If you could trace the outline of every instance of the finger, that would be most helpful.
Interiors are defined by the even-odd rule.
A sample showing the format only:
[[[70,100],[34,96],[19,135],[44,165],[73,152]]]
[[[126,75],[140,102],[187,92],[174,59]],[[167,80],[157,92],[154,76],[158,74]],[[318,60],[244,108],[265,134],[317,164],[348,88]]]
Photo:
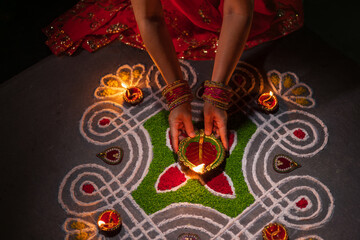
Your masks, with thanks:
[[[213,116],[211,115],[212,116],[205,115],[204,118],[204,126],[205,124],[204,129],[205,135],[209,136],[209,134],[210,136],[213,130]]]
[[[170,127],[170,136],[171,134],[172,145],[174,152],[177,152],[178,150],[178,143],[179,131],[175,125],[171,126]]]
[[[224,147],[226,151],[228,151],[228,147],[229,143],[228,144],[227,130],[226,126],[226,125],[219,128],[218,129],[221,140]]]
[[[186,118],[183,122],[185,127],[185,130],[188,136],[192,138],[195,137],[195,133],[193,124],[191,120],[191,118],[187,119]]]

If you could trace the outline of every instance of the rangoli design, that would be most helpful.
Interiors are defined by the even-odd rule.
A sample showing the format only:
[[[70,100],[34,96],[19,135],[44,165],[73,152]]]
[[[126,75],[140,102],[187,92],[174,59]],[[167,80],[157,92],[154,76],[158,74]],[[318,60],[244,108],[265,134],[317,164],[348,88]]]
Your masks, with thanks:
[[[175,191],[182,186],[185,185],[187,180],[192,179],[182,171],[180,164],[177,162],[171,165],[164,170],[159,177],[156,182],[155,187],[157,192],[164,192]],[[235,190],[231,178],[223,171],[213,178],[206,182],[205,181],[204,187],[209,190],[212,194],[224,197],[225,198],[235,198]],[[237,144],[237,135],[236,131],[231,130],[233,131],[229,131],[229,152],[231,156],[231,154]],[[171,152],[173,151],[171,143],[170,134],[170,128],[168,128],[166,132],[166,144]]]
[[[289,72],[281,73],[276,70],[271,70],[273,71],[269,71],[267,75],[269,80],[269,83],[273,89],[279,95],[285,100],[291,102],[296,105],[302,108],[309,108],[314,107],[315,101],[312,97],[312,91],[310,87],[304,83],[299,83],[299,79],[295,73]]]
[[[314,115],[302,110],[316,106],[310,87],[300,81],[296,74],[291,72],[281,73],[275,70],[268,72],[267,79],[279,100],[280,110],[274,114],[265,114],[256,110],[256,98],[264,89],[264,80],[259,70],[248,63],[239,62],[229,84],[235,92],[229,112],[229,119],[237,119],[229,127],[232,139],[231,152],[223,172],[203,186],[198,181],[188,178],[182,171],[174,159],[168,137],[168,127],[160,121],[166,121],[166,105],[161,93],[165,83],[155,65],[147,69],[142,64],[121,66],[115,73],[104,76],[94,94],[99,101],[90,106],[84,111],[79,126],[81,135],[91,144],[103,147],[105,153],[115,146],[121,147],[123,153],[121,162],[115,165],[100,161],[94,154],[94,161],[76,166],[65,175],[59,187],[58,201],[68,216],[63,225],[65,239],[106,239],[99,230],[96,220],[103,211],[111,209],[118,211],[122,219],[121,231],[116,237],[120,239],[176,239],[187,234],[204,239],[261,239],[264,227],[276,222],[284,226],[292,239],[323,239],[311,231],[323,226],[329,221],[334,209],[334,199],[330,191],[321,181],[303,173],[302,168],[292,168],[295,161],[303,166],[310,163],[312,158],[327,145],[328,131],[324,123]],[[125,91],[121,84],[140,86],[144,93],[144,100],[137,106],[131,106],[123,103],[121,96]],[[181,67],[185,78],[194,92],[201,86],[194,68],[188,61],[181,61]],[[196,99],[192,103],[194,122],[201,122],[203,101]],[[281,108],[285,100],[294,103],[294,108],[289,110]],[[243,202],[242,206],[235,211],[231,209],[231,202]],[[191,192],[192,188],[199,189],[204,198]],[[274,160],[279,168],[283,173],[274,170]],[[109,158],[117,159],[117,155],[109,154]],[[208,198],[213,199],[207,203],[204,199]],[[188,196],[185,200],[177,197]],[[223,208],[218,206],[230,206]]]

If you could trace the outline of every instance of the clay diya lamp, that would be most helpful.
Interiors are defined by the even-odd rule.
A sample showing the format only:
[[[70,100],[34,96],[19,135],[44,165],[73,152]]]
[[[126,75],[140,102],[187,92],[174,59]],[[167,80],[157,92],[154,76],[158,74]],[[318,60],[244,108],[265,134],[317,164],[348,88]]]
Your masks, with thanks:
[[[265,227],[262,232],[263,234],[263,239],[266,240],[288,240],[288,234],[286,228],[282,225],[278,223],[271,223],[266,226]]]
[[[297,168],[301,167],[301,165],[297,163],[288,156],[287,155],[279,154],[274,157],[273,163],[273,167],[276,172],[281,173],[288,173],[296,169]]]
[[[137,87],[129,87],[131,88],[126,88],[126,90],[123,97],[125,101],[133,105],[136,105],[140,103],[143,99],[143,93],[141,89]]]
[[[200,175],[204,174],[218,167],[224,160],[226,155],[225,150],[220,140],[213,135],[207,136],[204,134],[204,130],[199,130],[201,131],[197,131],[195,137],[192,138],[188,137],[182,140],[179,145],[178,158],[180,163],[192,170],[194,172]]]
[[[278,100],[271,90],[269,93],[264,93],[260,95],[257,101],[258,105],[266,112],[269,113],[275,112],[278,108]]]
[[[100,153],[96,154],[97,157],[101,159],[108,164],[113,165],[120,163],[123,157],[123,150],[119,147],[111,147]]]
[[[195,234],[191,233],[184,233],[180,235],[179,235],[177,239],[178,240],[200,240],[199,236]]]
[[[102,234],[109,236],[113,236],[117,234],[120,230],[120,225],[121,227],[122,220],[119,213],[117,211],[113,210],[105,210],[99,215],[97,224]]]

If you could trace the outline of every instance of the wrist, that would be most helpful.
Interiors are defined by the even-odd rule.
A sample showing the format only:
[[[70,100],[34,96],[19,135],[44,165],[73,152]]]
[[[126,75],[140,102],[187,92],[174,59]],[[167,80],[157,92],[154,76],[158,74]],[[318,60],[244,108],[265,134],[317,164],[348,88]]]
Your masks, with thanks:
[[[166,99],[169,111],[171,111],[175,108],[185,103],[189,103],[191,102],[193,98],[190,87],[189,86],[187,82],[183,80],[178,80],[166,86],[162,92],[162,94],[165,98]]]
[[[202,96],[202,99],[206,102],[211,104],[216,107],[226,111],[230,107],[231,97],[233,93],[231,89],[223,84],[224,83],[213,82],[215,81],[210,81],[206,80],[204,84],[204,92]]]

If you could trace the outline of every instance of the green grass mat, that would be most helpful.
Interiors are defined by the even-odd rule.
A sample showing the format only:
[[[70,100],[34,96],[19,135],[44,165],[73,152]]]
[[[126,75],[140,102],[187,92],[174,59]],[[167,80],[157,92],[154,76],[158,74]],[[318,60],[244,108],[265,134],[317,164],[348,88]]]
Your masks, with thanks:
[[[173,203],[185,202],[203,205],[214,209],[231,217],[237,216],[247,207],[254,202],[254,198],[249,192],[242,173],[242,166],[241,162],[245,147],[251,137],[256,130],[256,125],[243,115],[232,116],[229,122],[229,129],[237,130],[237,144],[231,155],[226,159],[225,171],[232,180],[236,195],[236,198],[230,199],[214,195],[208,191],[205,187],[200,184],[198,180],[188,180],[184,186],[175,191],[163,193],[156,193],[155,184],[159,176],[164,170],[168,166],[176,162],[176,155],[166,146],[166,131],[168,127],[168,111],[162,111],[145,122],[144,127],[150,134],[153,147],[153,159],[150,165],[148,173],[142,182],[136,190],[131,193],[135,200],[143,209],[147,214],[151,214],[160,210]]]

